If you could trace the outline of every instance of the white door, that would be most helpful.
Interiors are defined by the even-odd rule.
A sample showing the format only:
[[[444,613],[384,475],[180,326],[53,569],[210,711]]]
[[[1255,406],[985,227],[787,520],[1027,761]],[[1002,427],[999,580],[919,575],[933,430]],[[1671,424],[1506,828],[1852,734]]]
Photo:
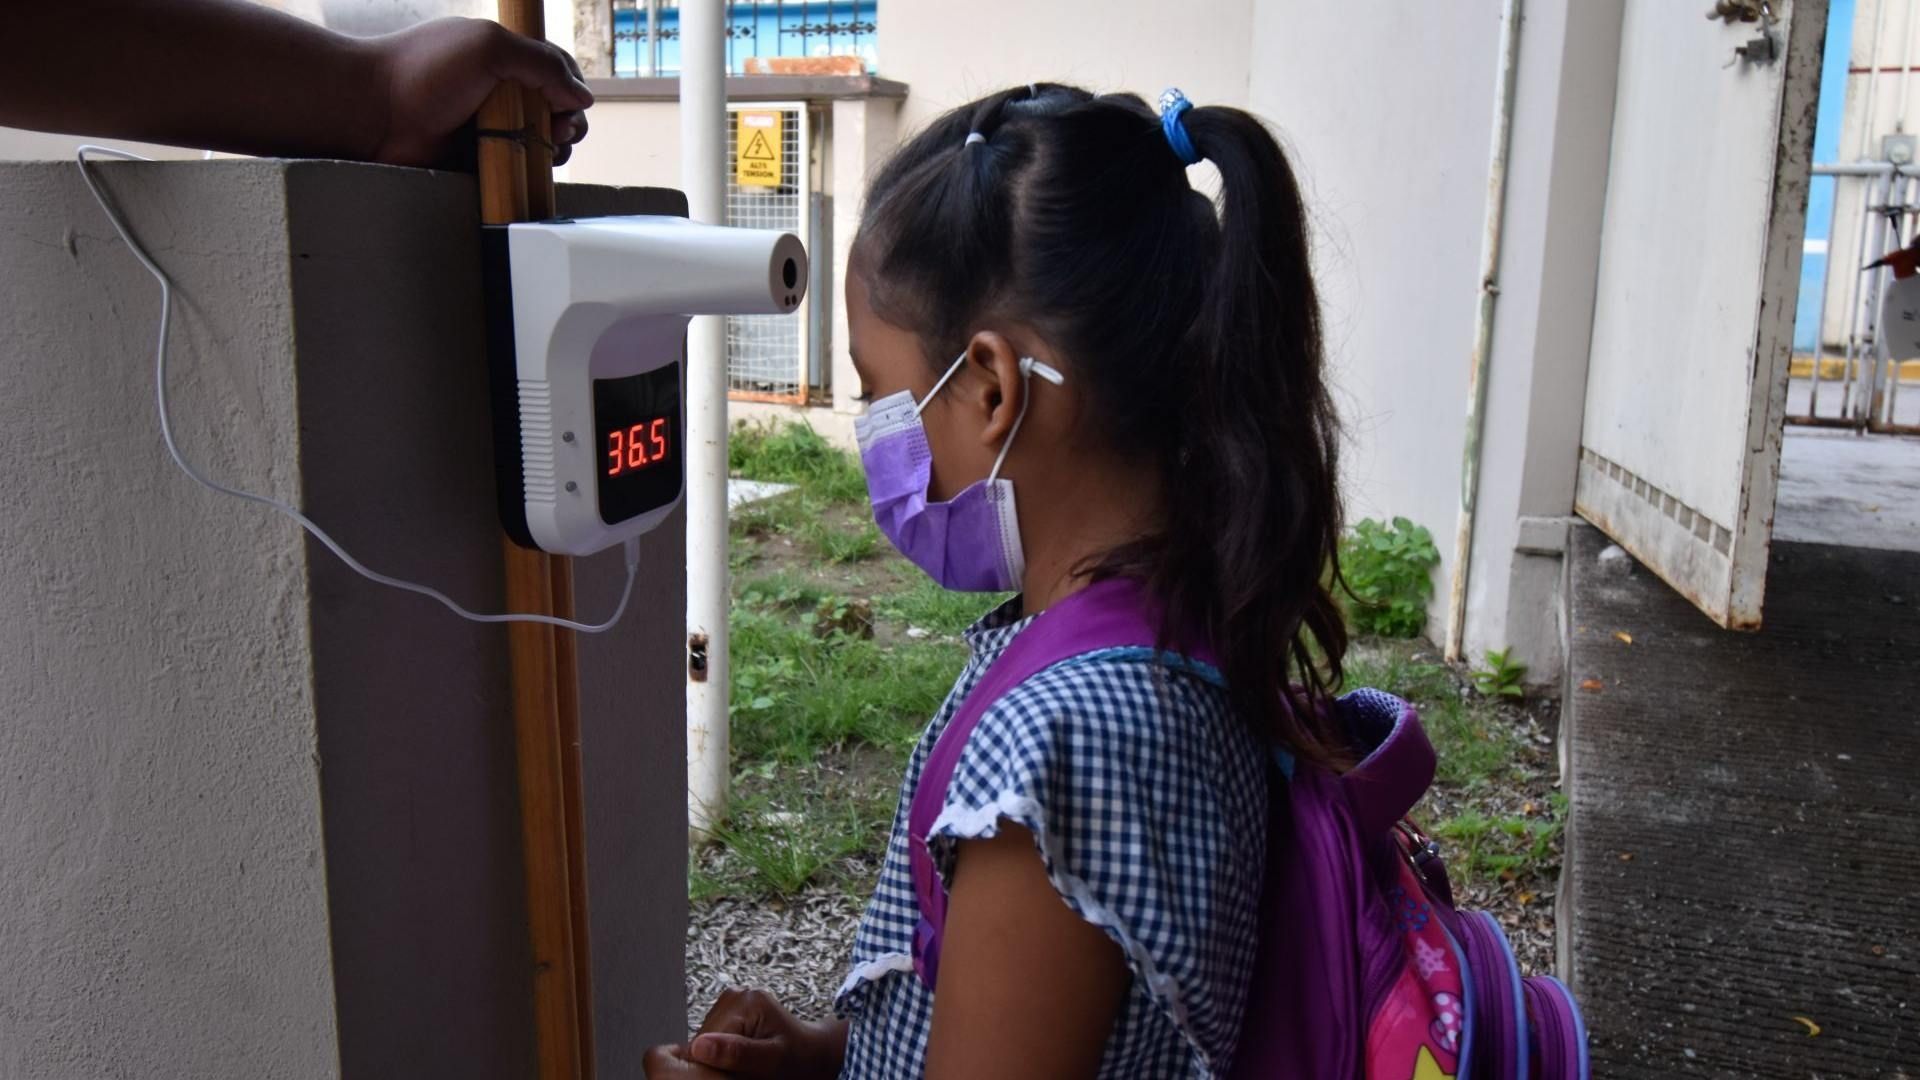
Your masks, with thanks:
[[[1775,498],[1827,0],[1771,0],[1771,25],[1703,19],[1705,5],[1667,0],[1626,0],[1576,501],[1575,508],[1724,627],[1755,630],[1760,621]],[[1737,54],[1764,31],[1774,45]]]

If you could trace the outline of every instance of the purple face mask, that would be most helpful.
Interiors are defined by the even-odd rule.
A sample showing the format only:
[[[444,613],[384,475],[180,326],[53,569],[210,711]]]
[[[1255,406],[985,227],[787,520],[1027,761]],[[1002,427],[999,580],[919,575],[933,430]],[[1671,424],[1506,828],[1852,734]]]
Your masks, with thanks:
[[[1064,377],[1051,367],[1030,357],[1021,359],[1020,369],[1030,388],[989,475],[944,502],[930,501],[931,453],[920,415],[927,402],[915,403],[910,391],[901,391],[874,402],[866,415],[855,420],[855,431],[877,525],[898,550],[946,589],[967,592],[996,592],[1018,590],[1025,569],[1012,483],[998,475],[1031,402],[1031,376],[1036,374],[1058,386]],[[962,354],[927,395],[930,402],[958,371],[966,357]]]

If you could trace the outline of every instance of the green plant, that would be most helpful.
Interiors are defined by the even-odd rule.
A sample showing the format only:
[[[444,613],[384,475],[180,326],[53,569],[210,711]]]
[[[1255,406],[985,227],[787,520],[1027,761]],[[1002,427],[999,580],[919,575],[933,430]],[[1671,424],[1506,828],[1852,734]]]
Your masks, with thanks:
[[[1425,627],[1426,603],[1434,591],[1430,571],[1440,560],[1429,530],[1398,516],[1388,525],[1374,519],[1360,520],[1341,543],[1340,561],[1347,594],[1347,616],[1350,624],[1358,633],[1401,638],[1417,637]]]
[[[1488,650],[1484,655],[1485,666],[1472,672],[1472,677],[1475,688],[1483,697],[1498,697],[1521,698],[1525,693],[1523,682],[1527,670],[1526,665],[1513,660],[1510,655],[1510,649]]]

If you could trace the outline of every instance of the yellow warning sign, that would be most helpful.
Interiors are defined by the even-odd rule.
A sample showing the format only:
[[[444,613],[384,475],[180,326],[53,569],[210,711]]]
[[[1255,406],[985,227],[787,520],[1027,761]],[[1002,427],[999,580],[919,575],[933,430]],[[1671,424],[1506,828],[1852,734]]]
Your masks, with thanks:
[[[780,187],[783,169],[782,113],[772,110],[744,110],[737,112],[735,153],[736,165],[736,182],[739,186]]]

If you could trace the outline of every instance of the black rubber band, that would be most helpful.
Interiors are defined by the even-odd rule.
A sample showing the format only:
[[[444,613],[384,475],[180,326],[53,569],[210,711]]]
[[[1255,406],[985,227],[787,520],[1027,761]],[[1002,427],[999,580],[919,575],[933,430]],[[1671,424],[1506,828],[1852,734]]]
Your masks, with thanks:
[[[540,136],[535,128],[528,126],[518,130],[504,129],[478,129],[475,134],[480,139],[497,139],[519,143],[524,147],[530,144],[536,144],[545,148],[549,154],[557,153],[557,148],[552,142]]]

